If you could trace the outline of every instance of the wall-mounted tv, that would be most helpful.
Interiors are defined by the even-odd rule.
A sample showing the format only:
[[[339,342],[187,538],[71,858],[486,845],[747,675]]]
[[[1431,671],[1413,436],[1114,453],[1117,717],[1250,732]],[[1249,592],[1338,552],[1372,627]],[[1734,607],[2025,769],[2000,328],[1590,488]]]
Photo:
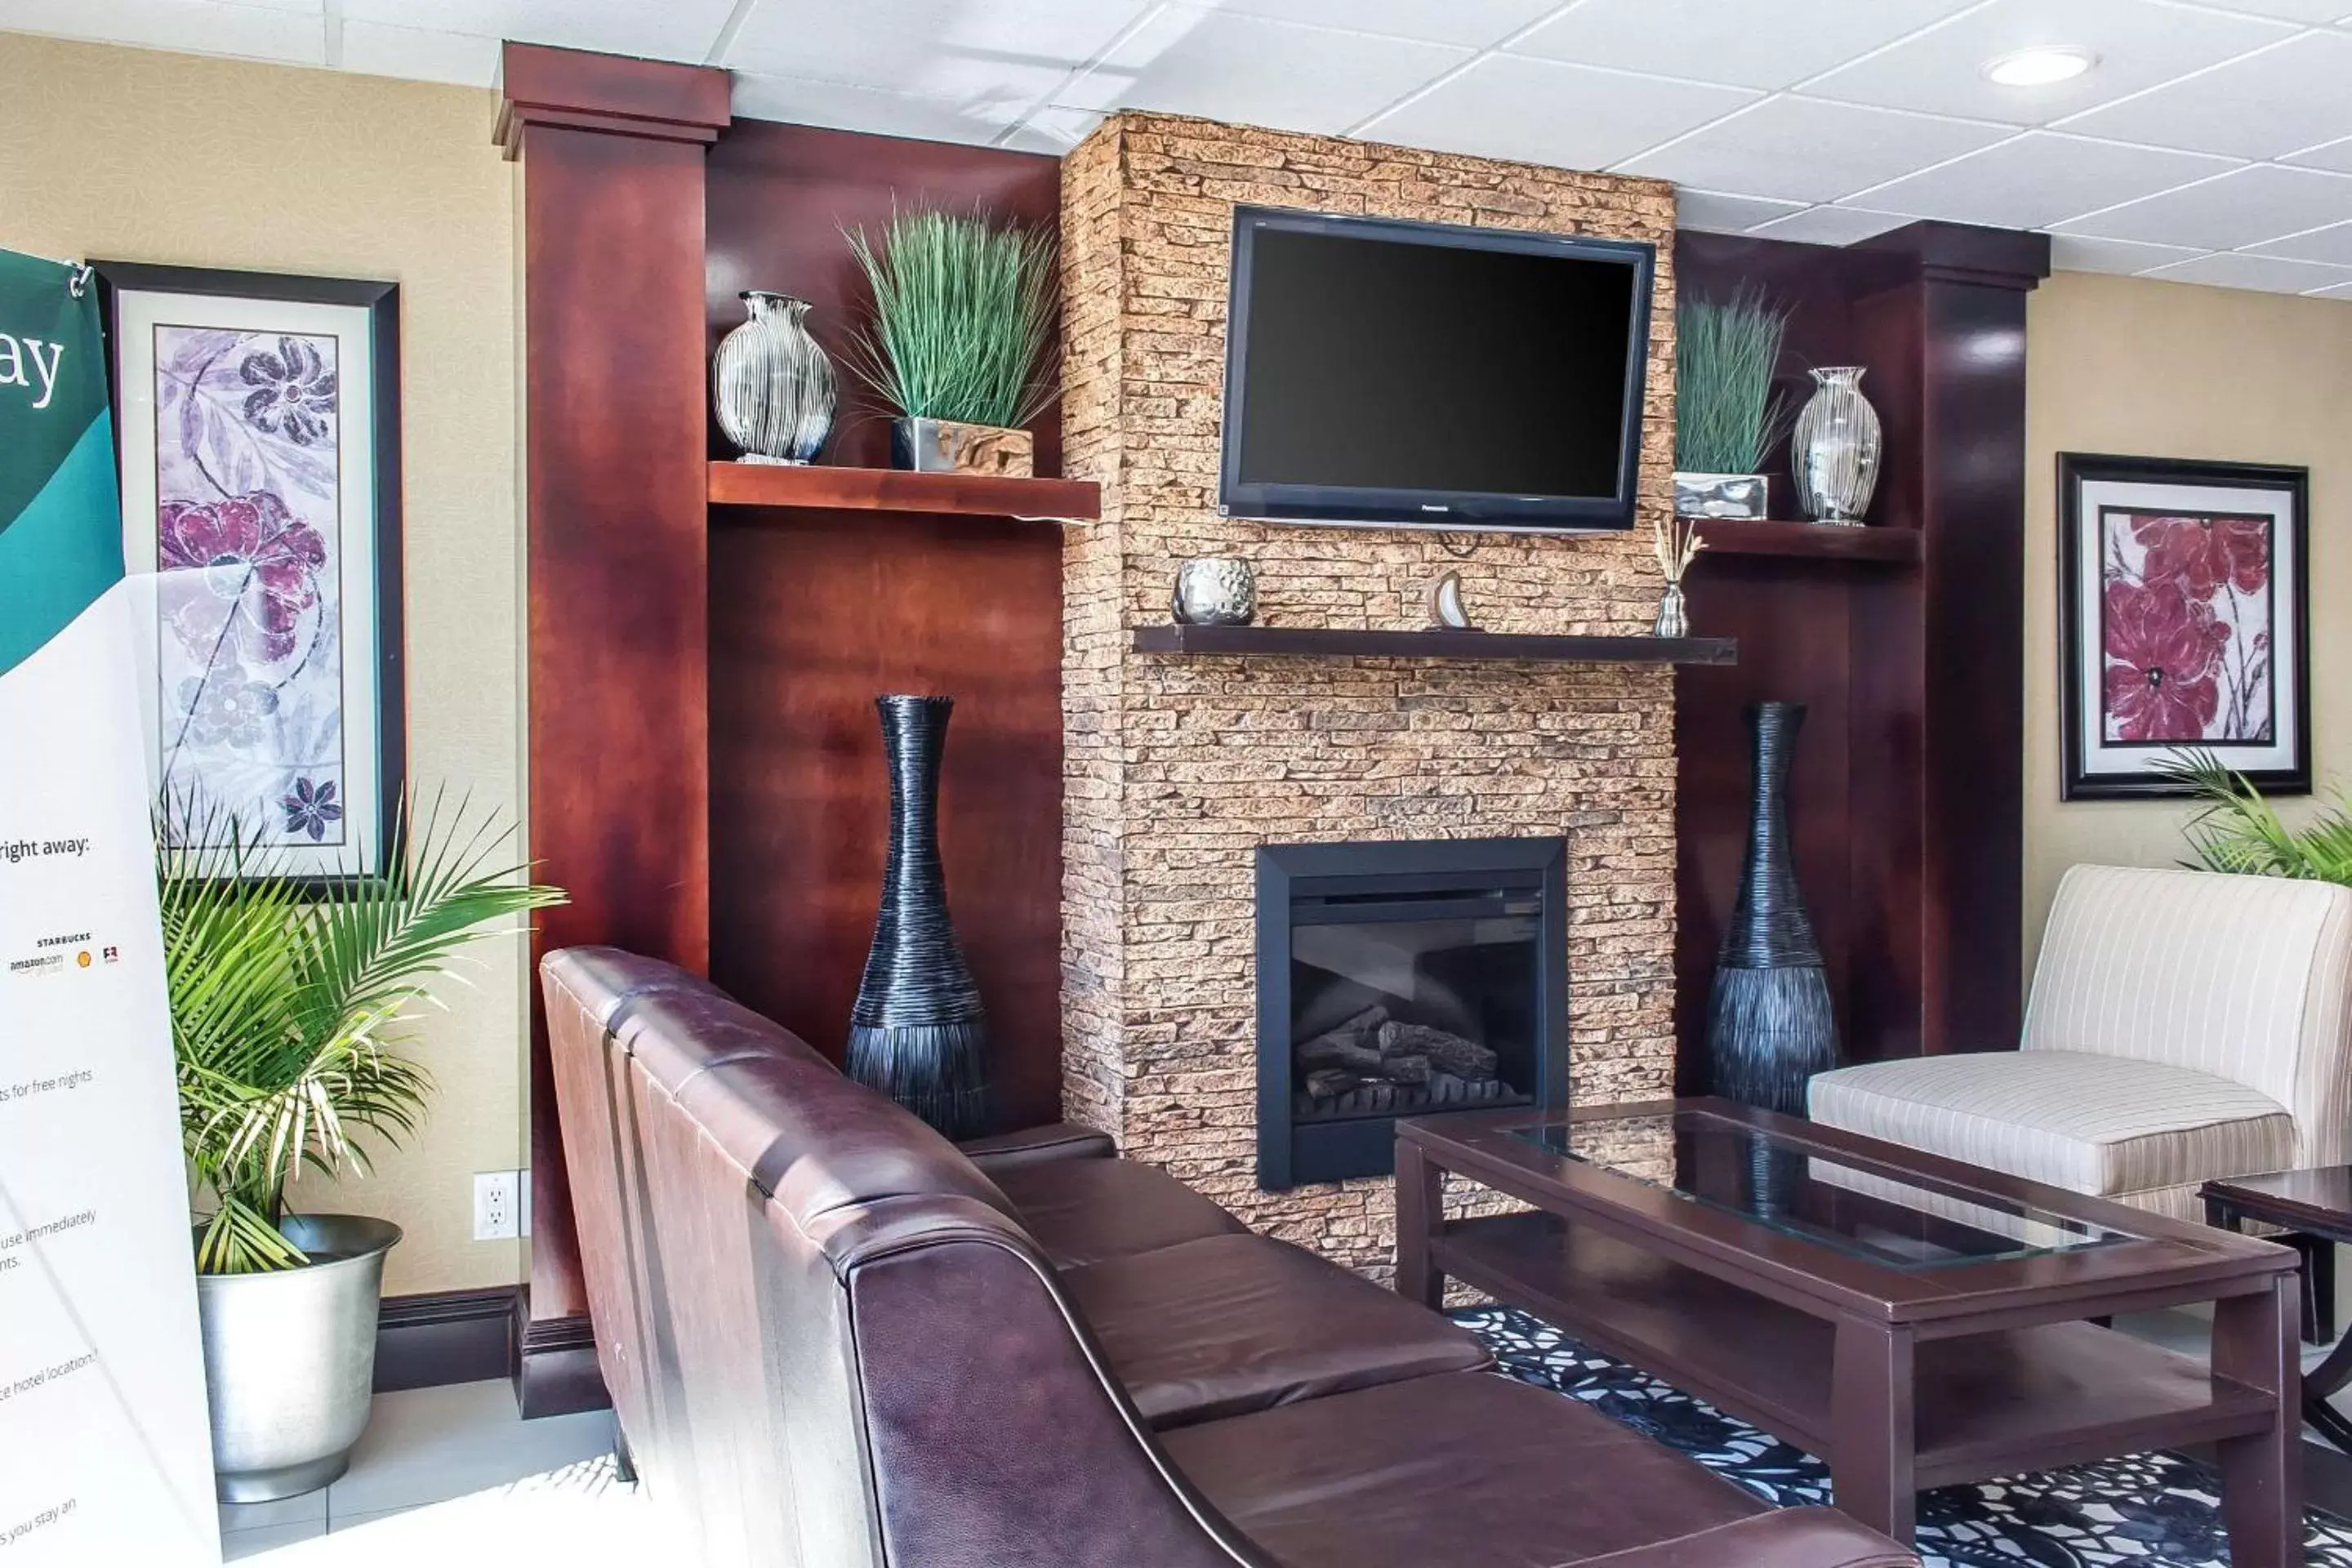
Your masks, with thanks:
[[[1324,523],[1526,531],[1631,528],[1633,517],[1654,252],[1649,244],[1244,206],[1235,211],[1223,416],[1221,510],[1229,515]]]

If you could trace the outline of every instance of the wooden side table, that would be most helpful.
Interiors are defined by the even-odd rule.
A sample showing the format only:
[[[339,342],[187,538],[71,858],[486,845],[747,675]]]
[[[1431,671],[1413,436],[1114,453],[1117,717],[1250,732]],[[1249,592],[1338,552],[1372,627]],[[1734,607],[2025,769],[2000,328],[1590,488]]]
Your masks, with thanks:
[[[2324,1339],[2334,1325],[2334,1244],[2352,1241],[2352,1165],[2289,1171],[2209,1182],[2200,1191],[2210,1224],[2236,1232],[2249,1220],[2282,1226],[2292,1234],[2275,1238],[2294,1246],[2303,1258],[2305,1337]],[[2302,1378],[2302,1417],[2339,1450],[2352,1456],[2352,1423],[2326,1402],[2352,1382],[2352,1333],[2348,1333],[2321,1363]]]

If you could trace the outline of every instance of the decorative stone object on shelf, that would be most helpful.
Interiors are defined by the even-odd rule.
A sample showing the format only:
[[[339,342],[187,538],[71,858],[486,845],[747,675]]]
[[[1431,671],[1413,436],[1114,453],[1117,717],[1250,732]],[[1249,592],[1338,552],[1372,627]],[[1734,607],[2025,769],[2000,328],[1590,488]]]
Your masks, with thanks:
[[[894,468],[919,472],[948,472],[1024,479],[1034,477],[1034,438],[1030,431],[940,419],[898,417],[892,422],[892,459]]]
[[[1179,565],[1171,595],[1171,616],[1179,625],[1245,626],[1253,623],[1256,607],[1254,570],[1246,560],[1225,557],[1207,557],[1186,560]]]
[[[1737,900],[1723,939],[1710,995],[1707,1042],[1713,1092],[1748,1104],[1793,1115],[1804,1115],[1809,1078],[1837,1065],[1836,1029],[1822,952],[1807,915],[1793,868],[1786,805],[1790,763],[1806,707],[1801,703],[1764,702],[1748,709],[1753,736],[1755,777],[1749,844]]]
[[[1800,508],[1814,521],[1860,527],[1874,490],[1882,455],[1883,433],[1878,415],[1860,390],[1864,366],[1830,366],[1811,370],[1818,388],[1797,417],[1791,437],[1790,452]]]
[[[1675,514],[1680,517],[1717,521],[1764,521],[1769,515],[1769,478],[1763,474],[1679,472],[1673,473]]]
[[[889,844],[877,922],[853,1011],[845,1064],[850,1078],[883,1092],[952,1139],[971,1138],[992,1130],[984,1008],[950,925],[936,827],[939,773],[953,700],[950,697],[887,695],[876,699],[885,740],[890,787]]]
[[[1433,584],[1428,595],[1428,603],[1432,629],[1478,630],[1468,618],[1458,571],[1447,571]]]
[[[830,436],[837,408],[837,389],[832,363],[806,329],[808,301],[772,291],[749,290],[740,295],[749,317],[722,341],[712,361],[715,415],[724,435],[741,450],[741,462],[801,465],[814,460]]]

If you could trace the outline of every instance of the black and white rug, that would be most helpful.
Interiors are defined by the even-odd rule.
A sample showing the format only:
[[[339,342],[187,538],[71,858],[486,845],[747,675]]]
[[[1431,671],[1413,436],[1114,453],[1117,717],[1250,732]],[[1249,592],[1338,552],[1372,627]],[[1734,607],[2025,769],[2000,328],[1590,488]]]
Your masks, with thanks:
[[[2153,1453],[1926,1492],[1918,1501],[1917,1546],[1928,1568],[2226,1568],[2228,1560],[2214,1472],[2177,1454]],[[1559,1391],[1666,1445],[1777,1506],[1830,1503],[1831,1478],[1823,1462],[1612,1358],[1589,1348],[1519,1311],[1481,1307],[1453,1315],[1488,1346],[1503,1371],[1524,1382]],[[2310,1517],[2306,1562],[2314,1568],[2352,1568],[2352,1529],[2325,1515]]]

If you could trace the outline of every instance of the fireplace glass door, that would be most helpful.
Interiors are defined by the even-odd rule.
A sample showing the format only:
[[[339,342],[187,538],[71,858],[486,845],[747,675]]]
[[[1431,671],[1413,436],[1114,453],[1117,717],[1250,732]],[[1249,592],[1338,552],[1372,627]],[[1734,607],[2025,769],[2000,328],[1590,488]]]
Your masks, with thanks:
[[[1562,1102],[1565,1007],[1563,840],[1550,838],[1267,847],[1259,853],[1259,952],[1260,1184],[1268,1189],[1391,1170],[1394,1118]]]

